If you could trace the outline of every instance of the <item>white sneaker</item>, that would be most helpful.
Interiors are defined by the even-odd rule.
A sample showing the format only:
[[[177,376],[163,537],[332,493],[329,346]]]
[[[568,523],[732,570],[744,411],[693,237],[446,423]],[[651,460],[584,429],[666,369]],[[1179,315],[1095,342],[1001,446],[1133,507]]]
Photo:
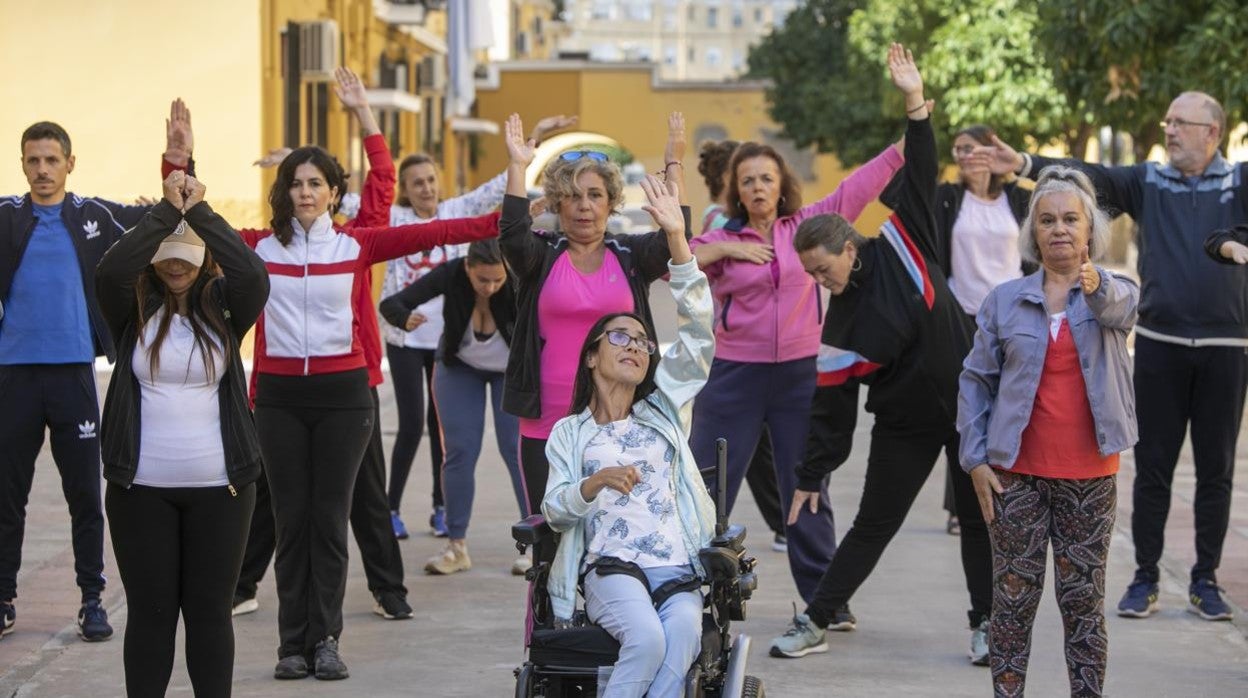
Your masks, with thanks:
[[[428,574],[439,575],[446,575],[469,570],[471,566],[471,561],[466,549],[466,542],[449,542],[443,552],[428,559],[424,569]]]
[[[255,597],[238,601],[233,607],[232,612],[232,616],[236,616],[248,614],[256,612],[259,606],[257,599]]]
[[[528,570],[532,567],[532,562],[529,556],[523,556],[516,558],[511,567],[511,574],[518,576],[522,576],[526,574]]]
[[[972,630],[970,649],[968,653],[972,664],[978,666],[988,666],[990,649],[989,640],[989,619],[984,619],[979,626]]]

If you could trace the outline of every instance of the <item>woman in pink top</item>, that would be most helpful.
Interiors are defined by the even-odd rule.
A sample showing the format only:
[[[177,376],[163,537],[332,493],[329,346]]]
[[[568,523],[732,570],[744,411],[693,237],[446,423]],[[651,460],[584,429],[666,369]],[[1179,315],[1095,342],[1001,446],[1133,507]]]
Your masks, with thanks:
[[[891,146],[847,177],[831,195],[803,208],[799,182],[773,147],[752,142],[739,145],[731,161],[727,198],[728,224],[690,241],[696,257],[710,281],[719,315],[716,330],[716,355],[707,384],[695,405],[690,444],[698,463],[714,463],[716,438],[728,438],[728,504],[732,507],[764,424],[770,432],[782,511],[788,510],[796,482],[795,469],[804,455],[824,307],[817,285],[805,272],[791,242],[799,223],[815,214],[838,213],[852,222],[880,193],[903,163],[900,146]],[[803,517],[786,531],[791,572],[803,598],[809,602],[836,549],[833,521],[825,490],[818,515]],[[833,627],[851,629],[853,621],[846,608]]]
[[[507,191],[499,225],[502,251],[517,280],[517,317],[505,379],[503,408],[520,418],[520,459],[530,513],[537,512],[544,496],[548,470],[544,447],[554,423],[569,413],[574,378],[584,337],[596,320],[609,313],[638,313],[645,321],[648,336],[656,337],[648,302],[648,285],[668,272],[669,247],[663,230],[641,235],[607,234],[607,218],[621,206],[624,185],[619,168],[598,151],[571,151],[561,154],[544,172],[544,187],[549,209],[558,216],[560,232],[533,230],[525,188],[525,170],[534,158],[534,142],[525,140],[519,115],[511,115],[506,125],[506,141],[510,156]],[[685,148],[683,116],[675,112],[669,117],[664,174],[677,183],[684,201],[682,160]],[[690,208],[682,204],[686,237],[690,227]]]

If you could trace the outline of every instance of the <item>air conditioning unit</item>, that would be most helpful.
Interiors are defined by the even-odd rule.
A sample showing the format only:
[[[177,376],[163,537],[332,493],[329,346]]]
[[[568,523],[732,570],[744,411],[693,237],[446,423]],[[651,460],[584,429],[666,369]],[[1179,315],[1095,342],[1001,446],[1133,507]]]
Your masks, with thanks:
[[[448,70],[446,56],[442,54],[431,54],[423,58],[420,66],[419,87],[422,92],[430,91],[442,92],[446,90]]]
[[[299,27],[300,75],[302,79],[310,81],[332,81],[335,68],[340,65],[340,38],[338,24],[333,20],[322,20],[313,22],[301,23]]]

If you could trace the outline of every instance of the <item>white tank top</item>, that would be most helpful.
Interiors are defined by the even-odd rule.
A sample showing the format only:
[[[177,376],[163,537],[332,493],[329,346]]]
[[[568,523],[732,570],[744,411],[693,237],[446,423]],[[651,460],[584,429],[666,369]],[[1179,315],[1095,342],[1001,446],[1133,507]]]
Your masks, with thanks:
[[[215,368],[214,381],[210,382],[188,318],[175,314],[160,349],[159,369],[155,375],[151,373],[148,352],[164,314],[163,308],[151,317],[143,329],[143,341],[137,345],[132,358],[132,367],[140,386],[141,408],[139,463],[133,483],[153,487],[209,487],[229,485],[225,462],[218,395],[219,383],[225,371],[225,363],[220,352],[212,352]],[[213,343],[220,348],[220,339],[209,330]]]

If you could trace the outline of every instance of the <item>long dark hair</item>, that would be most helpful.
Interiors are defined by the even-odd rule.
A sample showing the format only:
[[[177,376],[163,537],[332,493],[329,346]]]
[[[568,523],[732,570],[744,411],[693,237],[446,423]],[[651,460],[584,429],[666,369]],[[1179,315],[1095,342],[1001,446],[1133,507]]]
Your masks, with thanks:
[[[731,159],[727,188],[726,205],[728,215],[739,218],[748,218],[748,213],[741,201],[737,181],[737,174],[740,164],[746,160],[756,157],[768,157],[776,163],[780,176],[780,197],[777,207],[777,217],[785,217],[798,211],[801,207],[801,191],[797,178],[786,164],[782,156],[772,146],[753,142],[746,142],[737,147]]]
[[[195,345],[203,358],[206,374],[211,383],[217,379],[213,354],[219,352],[227,365],[232,358],[233,350],[227,323],[210,287],[221,278],[221,271],[214,261],[210,251],[206,249],[197,279],[188,291],[188,319],[193,331]],[[176,298],[159,278],[151,264],[139,276],[135,286],[138,320],[136,327],[139,345],[144,342],[144,326],[160,307],[165,311],[159,323],[152,343],[147,348],[149,369],[154,377],[158,372],[160,351],[177,308]],[[155,296],[160,299],[159,304],[149,312],[150,299]],[[208,329],[216,334],[220,342],[220,347],[210,340]]]
[[[587,365],[587,359],[591,353],[597,350],[608,323],[617,318],[624,317],[634,319],[645,329],[646,323],[639,315],[629,312],[619,312],[605,315],[598,320],[590,329],[580,352],[574,382],[572,401],[569,414],[573,415],[578,414],[588,407],[594,394],[595,388],[592,372]],[[656,351],[649,362],[646,375],[634,390],[633,400],[634,404],[650,395],[656,390],[655,377],[660,354]]]
[[[974,124],[966,127],[958,131],[954,136],[955,142],[957,137],[965,135],[974,140],[981,145],[988,146],[994,145],[992,138],[995,134],[994,130],[988,126],[980,124]],[[991,197],[995,198],[1003,189],[1005,181],[1005,175],[992,174],[989,181],[988,192]]]
[[[276,177],[269,194],[269,202],[272,212],[270,227],[283,246],[288,245],[293,235],[294,204],[290,194],[296,168],[300,165],[310,163],[318,169],[324,177],[328,187],[336,188],[339,196],[346,192],[347,174],[335,157],[319,146],[304,146],[294,150],[279,166]],[[331,214],[336,210],[337,201],[331,201],[329,210]]]
[[[722,193],[725,185],[724,180],[724,174],[728,169],[732,156],[739,144],[736,140],[724,140],[720,141],[707,141],[702,144],[699,154],[698,172],[702,175],[712,200],[718,199]]]

